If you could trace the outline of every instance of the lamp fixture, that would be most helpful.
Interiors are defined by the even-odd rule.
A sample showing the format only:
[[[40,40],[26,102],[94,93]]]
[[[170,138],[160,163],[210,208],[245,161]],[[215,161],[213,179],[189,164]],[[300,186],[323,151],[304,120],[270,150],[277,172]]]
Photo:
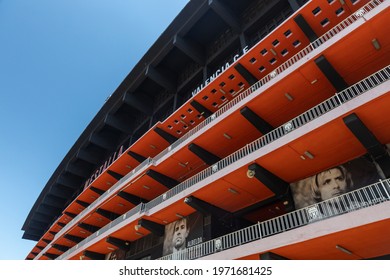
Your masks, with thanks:
[[[185,217],[179,213],[176,213],[175,215],[180,218],[183,219]]]
[[[311,81],[311,84],[314,84],[319,80],[315,79]]]
[[[305,151],[304,154],[307,158],[312,159],[314,159],[314,155],[308,151]]]
[[[140,236],[144,236],[145,235],[140,232],[136,232],[136,234]]]
[[[151,144],[150,143],[150,148],[155,149],[156,149],[156,146],[155,146]]]
[[[293,101],[294,99],[294,97],[288,93],[285,93],[285,97],[290,101]]]
[[[276,51],[272,48],[270,48],[271,53],[275,56],[277,55]]]
[[[143,185],[143,188],[149,190],[151,189],[149,186]]]
[[[248,178],[252,179],[253,177],[254,179],[255,174],[255,170],[248,169],[246,174]]]
[[[238,191],[232,188],[228,188],[228,191],[234,194],[238,195],[240,193]]]
[[[188,162],[186,163],[179,162],[178,164],[182,167],[185,168],[187,167]]]
[[[138,233],[138,231],[141,227],[142,226],[138,224],[134,226],[134,228]]]
[[[132,169],[132,166],[128,165],[126,165],[126,168],[131,169]]]
[[[336,249],[337,249],[347,254],[352,255],[353,253],[347,249],[339,245],[336,245]]]
[[[379,42],[375,37],[371,42],[372,42],[372,44],[376,50],[380,50],[381,46]]]
[[[230,134],[224,133],[223,135],[226,139],[231,140],[232,138],[232,136],[228,135]]]
[[[115,251],[115,248],[111,247],[108,247],[106,248],[112,251]]]

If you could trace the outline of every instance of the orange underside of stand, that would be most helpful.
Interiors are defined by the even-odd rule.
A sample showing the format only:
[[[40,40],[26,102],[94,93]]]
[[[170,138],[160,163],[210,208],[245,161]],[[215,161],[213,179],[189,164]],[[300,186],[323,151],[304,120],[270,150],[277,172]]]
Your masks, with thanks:
[[[366,150],[347,128],[340,117],[276,149],[253,161],[290,183],[305,178],[325,169],[348,161],[365,154]],[[279,81],[278,77],[267,85],[259,96],[244,104],[273,127],[278,127],[333,95],[336,91],[314,62],[315,57]],[[388,9],[321,52],[350,86],[390,63],[390,37],[387,32],[390,10]],[[288,20],[256,46],[240,58],[239,62],[259,80],[309,43],[293,20]],[[198,190],[193,195],[227,211],[234,212],[273,196],[273,192],[257,180],[246,177],[246,165]],[[242,116],[239,108],[190,142],[211,152],[222,159],[263,135]],[[105,191],[111,188],[118,180],[108,174],[107,169],[125,176],[140,163],[126,153],[130,150],[144,157],[154,157],[168,147],[169,143],[151,129],[113,163],[87,186],[77,199],[91,204],[100,196],[91,187]],[[281,248],[274,252],[294,259],[307,258],[342,258],[339,251],[331,252],[323,248],[322,243],[354,236],[351,246],[364,249],[359,243],[384,241],[389,232],[389,220],[365,226],[361,232],[371,232],[377,239],[353,229]],[[192,99],[214,112],[250,86],[234,68],[230,67]],[[187,145],[173,151],[168,158],[149,168],[182,182],[209,166],[189,150]],[[390,95],[387,94],[353,110],[382,144],[390,143],[390,119],[387,112],[390,107]],[[313,0],[302,13],[317,34],[322,34],[344,18],[368,1],[360,1],[354,6],[343,6],[345,10],[338,18],[333,12],[341,7],[339,1],[332,3],[331,8],[321,7],[322,11],[315,17],[312,12],[318,5]],[[166,120],[155,125],[178,139],[205,119],[188,102]],[[124,185],[120,190],[147,200],[151,200],[167,191],[167,187],[142,173]],[[181,200],[147,218],[162,224],[167,224],[177,219],[176,212],[185,216],[195,211]],[[99,208],[121,215],[136,206],[116,195],[99,205]],[[134,229],[136,220],[109,236],[131,241],[150,233],[142,227],[137,235]],[[100,227],[105,226],[110,220],[92,210],[80,222]],[[58,221],[67,224],[71,219],[65,212],[78,214],[86,208],[73,201],[65,210]],[[103,239],[90,247],[92,251],[104,254],[114,247]],[[57,232],[62,228],[55,223],[35,246],[45,247],[46,243],[42,239],[54,239],[51,232]],[[66,233],[84,238],[91,234],[76,225]],[[54,243],[71,247],[76,244],[61,237]],[[308,150],[315,156],[314,160],[302,160],[299,156]],[[369,257],[381,252],[371,252],[367,245],[365,251],[360,253],[362,257]],[[261,211],[246,216],[256,223]],[[381,44],[380,50],[376,50],[371,43],[376,38]],[[319,23],[325,18],[329,18],[329,25],[323,26]],[[59,254],[58,249],[50,248],[48,253]],[[307,248],[319,248],[309,250],[324,252],[310,254]],[[286,98],[286,92],[293,97],[292,102]],[[382,253],[389,253],[390,249],[385,246]],[[298,40],[300,44],[294,48],[292,43]],[[39,249],[35,247],[32,252],[39,253]],[[71,259],[80,259],[79,253]],[[276,62],[270,63],[271,58],[276,58]],[[288,54],[282,55],[283,50],[287,50]],[[264,71],[258,71],[264,65]],[[277,37],[280,42],[275,45]],[[261,55],[263,49],[268,51]],[[237,193],[228,190],[233,188]]]
[[[390,244],[388,241],[388,237],[390,233],[390,219],[381,221],[354,228],[323,236],[302,242],[292,244],[287,246],[283,246],[272,250],[272,252],[289,259],[300,260],[321,260],[325,259],[334,260],[356,260],[364,258],[372,258],[385,255],[390,253]],[[260,251],[259,254],[250,255],[240,259],[253,260],[258,260],[261,253]],[[346,248],[354,254],[348,254],[337,249],[336,248],[336,245]]]

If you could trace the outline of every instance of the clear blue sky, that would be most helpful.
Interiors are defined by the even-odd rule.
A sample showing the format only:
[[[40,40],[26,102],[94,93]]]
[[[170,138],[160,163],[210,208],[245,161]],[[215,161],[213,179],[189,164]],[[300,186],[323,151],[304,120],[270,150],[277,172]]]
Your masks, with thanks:
[[[0,259],[7,260],[24,259],[37,242],[23,240],[21,228],[33,204],[53,172],[87,125],[100,109],[106,99],[116,88],[158,37],[189,0],[0,0],[0,118],[1,122],[0,137],[0,226]]]

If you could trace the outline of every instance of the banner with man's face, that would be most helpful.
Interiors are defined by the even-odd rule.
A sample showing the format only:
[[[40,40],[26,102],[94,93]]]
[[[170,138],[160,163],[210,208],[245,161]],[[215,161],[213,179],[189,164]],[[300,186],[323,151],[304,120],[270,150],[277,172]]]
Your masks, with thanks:
[[[290,184],[296,209],[302,208],[343,194],[360,188],[376,182],[380,179],[380,177],[377,169],[367,155],[338,166],[336,166],[320,172],[312,176]]]
[[[166,255],[183,250],[189,247],[191,247],[202,242],[203,240],[203,216],[199,213],[196,212],[188,216],[180,219],[176,221],[165,226],[165,231],[163,247],[163,255]]]

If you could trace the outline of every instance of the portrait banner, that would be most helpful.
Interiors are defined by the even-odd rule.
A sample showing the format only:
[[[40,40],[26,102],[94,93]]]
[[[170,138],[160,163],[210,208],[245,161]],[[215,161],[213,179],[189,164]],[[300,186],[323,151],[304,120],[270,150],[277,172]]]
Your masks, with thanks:
[[[163,247],[163,255],[168,255],[185,249],[197,245],[203,241],[203,215],[197,212],[178,220],[165,226],[165,231]]]
[[[376,182],[381,178],[376,167],[369,157],[364,156],[342,164],[322,171],[312,176],[290,184],[296,209],[300,209],[325,200],[333,198],[338,196],[358,189]],[[311,214],[314,218],[315,213],[314,208]]]

